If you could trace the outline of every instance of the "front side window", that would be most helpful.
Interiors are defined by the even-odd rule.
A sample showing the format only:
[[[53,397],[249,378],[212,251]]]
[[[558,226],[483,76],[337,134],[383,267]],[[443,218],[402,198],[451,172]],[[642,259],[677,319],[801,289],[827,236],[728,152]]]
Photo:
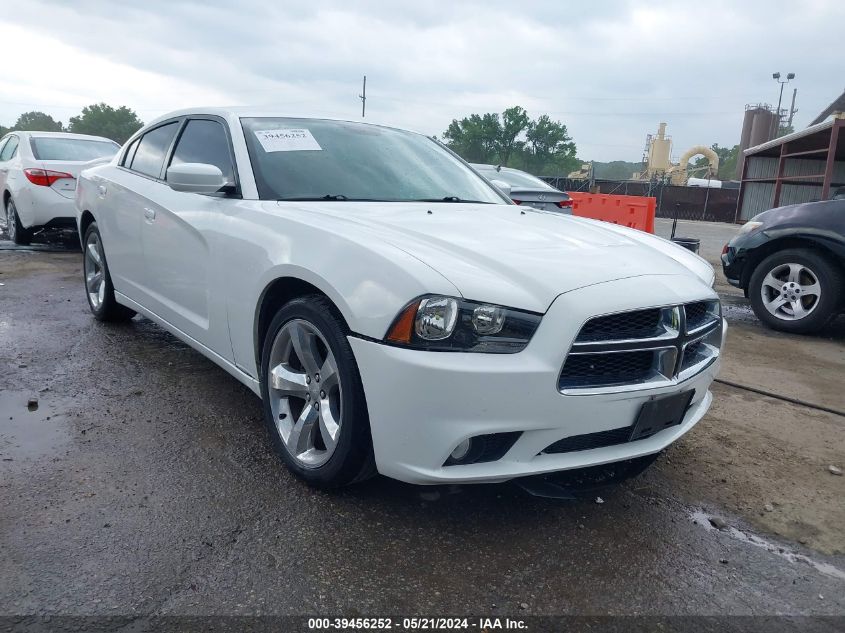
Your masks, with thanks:
[[[83,161],[87,161],[114,156],[119,149],[119,144],[109,141],[99,141],[95,140],[53,137],[34,137],[30,140],[34,157],[39,160]]]
[[[165,156],[178,128],[178,122],[173,122],[156,128],[145,134],[141,139],[130,167],[134,171],[156,178],[160,178]]]
[[[5,145],[0,152],[0,161],[7,161],[12,159],[16,155],[19,143],[18,137],[13,135],[9,137],[9,138]]]
[[[467,201],[502,204],[504,200],[494,189],[447,150],[431,139],[418,134],[374,125],[326,120],[282,118],[244,118],[242,122],[260,198],[280,200],[366,200],[389,201]]]
[[[202,163],[217,166],[222,172],[228,183],[234,184],[235,180],[231,155],[227,138],[224,128],[219,122],[201,119],[191,119],[187,124],[178,141],[173,154],[171,165],[187,163]]]

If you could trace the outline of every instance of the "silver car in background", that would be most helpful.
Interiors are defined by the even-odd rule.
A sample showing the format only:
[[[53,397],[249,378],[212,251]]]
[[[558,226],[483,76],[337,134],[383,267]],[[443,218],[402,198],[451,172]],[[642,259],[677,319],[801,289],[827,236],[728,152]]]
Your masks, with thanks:
[[[489,180],[503,182],[510,186],[510,196],[516,204],[530,206],[537,209],[567,213],[572,214],[572,200],[569,195],[556,189],[541,179],[523,171],[511,168],[486,164],[472,164],[472,167]]]
[[[22,245],[29,244],[35,231],[42,228],[75,227],[74,199],[77,179],[82,169],[102,160],[109,161],[121,147],[108,138],[69,133],[14,131],[0,139],[0,187],[7,232],[14,243]]]

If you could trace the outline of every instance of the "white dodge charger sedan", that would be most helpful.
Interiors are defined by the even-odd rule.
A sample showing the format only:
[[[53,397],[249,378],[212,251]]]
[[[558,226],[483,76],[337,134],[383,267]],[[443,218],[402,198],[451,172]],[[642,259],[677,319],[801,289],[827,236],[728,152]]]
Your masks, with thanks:
[[[121,147],[113,141],[102,137],[67,133],[15,131],[0,139],[0,186],[9,237],[17,244],[25,245],[30,243],[33,233],[40,228],[74,227],[74,203],[76,180],[82,168],[92,161],[112,158]]]
[[[76,194],[78,227],[83,242],[86,295],[94,316],[101,320],[129,319],[138,312],[162,326],[225,369],[262,398],[266,422],[279,455],[293,472],[316,486],[340,486],[379,473],[412,483],[492,482],[655,455],[698,423],[712,401],[709,387],[717,371],[725,327],[709,264],[683,248],[648,234],[612,225],[518,206],[446,148],[423,135],[377,125],[285,116],[272,112],[209,108],[175,112],[152,122],[130,139],[111,163],[83,171]]]

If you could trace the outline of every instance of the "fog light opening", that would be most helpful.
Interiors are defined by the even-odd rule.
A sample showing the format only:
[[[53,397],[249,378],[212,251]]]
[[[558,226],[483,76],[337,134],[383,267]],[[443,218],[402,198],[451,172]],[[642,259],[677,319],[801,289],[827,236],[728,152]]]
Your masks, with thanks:
[[[472,440],[468,438],[459,443],[451,453],[450,455],[450,459],[456,462],[459,462],[465,458],[469,453],[472,446]]]

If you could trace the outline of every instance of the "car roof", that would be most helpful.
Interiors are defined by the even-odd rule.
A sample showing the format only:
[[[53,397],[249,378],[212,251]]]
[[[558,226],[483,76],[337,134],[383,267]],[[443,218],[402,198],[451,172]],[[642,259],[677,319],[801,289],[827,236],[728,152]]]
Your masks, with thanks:
[[[80,139],[100,141],[116,142],[105,137],[90,135],[72,133],[40,131],[19,131],[13,130],[10,132],[23,136],[28,136],[34,138],[61,138]]]
[[[316,116],[298,113],[294,113],[270,106],[232,106],[226,107],[212,106],[210,107],[195,107],[176,110],[160,116],[144,125],[145,129],[166,120],[182,116],[210,115],[227,119],[238,118],[289,118],[319,120],[345,122],[423,134],[410,129],[375,123],[328,116]]]

